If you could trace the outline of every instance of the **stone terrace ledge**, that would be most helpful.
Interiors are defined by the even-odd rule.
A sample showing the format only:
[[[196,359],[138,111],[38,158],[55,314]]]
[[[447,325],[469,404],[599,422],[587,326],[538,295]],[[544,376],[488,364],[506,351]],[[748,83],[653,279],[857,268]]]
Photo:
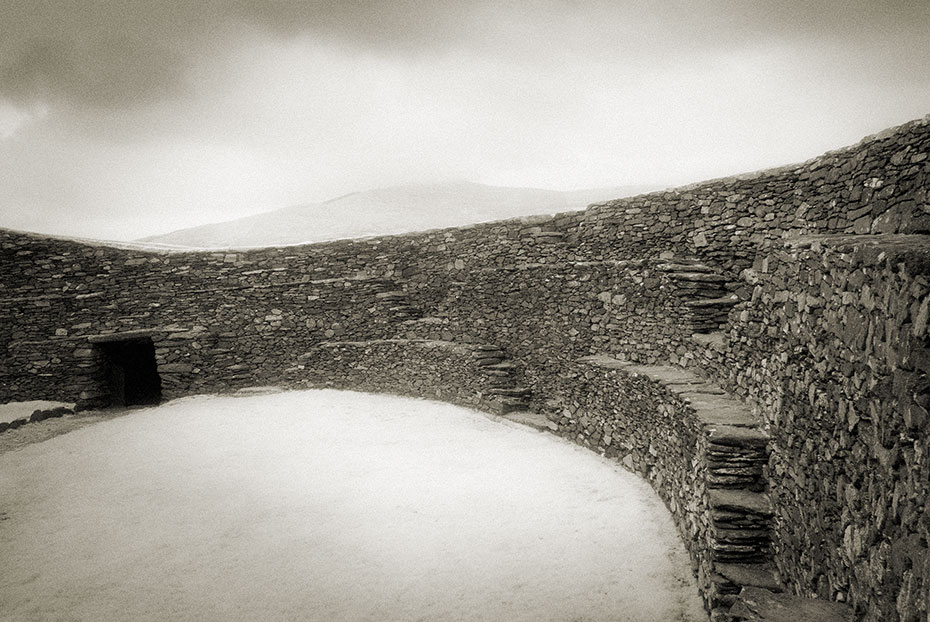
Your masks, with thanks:
[[[709,525],[710,586],[705,596],[714,622],[735,621],[779,621],[804,622],[822,620],[831,622],[851,619],[851,610],[842,604],[795,597],[780,593],[783,589],[773,562],[770,524],[774,513],[767,491],[764,465],[767,461],[769,437],[761,428],[762,420],[748,406],[716,385],[682,368],[660,365],[644,366],[601,355],[583,358],[579,361],[599,367],[648,378],[676,396],[692,410],[701,424],[706,448],[702,458],[706,467],[706,508],[709,515],[702,521]]]
[[[764,470],[768,460],[768,436],[760,427],[761,421],[750,408],[714,384],[685,369],[661,365],[643,366],[604,356],[583,357],[582,362],[634,376],[641,376],[661,386],[693,412],[699,424],[698,459],[704,469],[704,501],[692,511],[702,514],[691,522],[707,526],[706,551],[699,553],[699,574],[707,577],[707,581],[699,581],[713,620],[730,620],[728,610],[744,586],[782,590],[772,559],[771,533],[772,507],[768,496]],[[681,534],[687,538],[699,538],[699,534]]]
[[[682,368],[670,366],[646,366],[622,361],[608,356],[598,355],[583,358],[579,360],[605,368],[621,370],[627,373],[643,375],[660,384],[691,406],[701,422],[712,429],[714,434],[721,438],[735,435],[748,441],[755,438],[757,442],[767,442],[768,436],[758,429],[761,424],[761,419],[752,413],[751,409],[716,385]]]

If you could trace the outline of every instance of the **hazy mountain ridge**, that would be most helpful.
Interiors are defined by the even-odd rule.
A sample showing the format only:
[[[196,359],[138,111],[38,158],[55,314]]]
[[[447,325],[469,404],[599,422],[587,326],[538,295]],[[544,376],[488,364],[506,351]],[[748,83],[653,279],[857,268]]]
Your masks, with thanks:
[[[656,186],[632,186],[564,192],[544,189],[495,187],[463,182],[442,184],[398,186],[348,194],[319,203],[293,206],[219,223],[202,225],[139,239],[139,242],[198,248],[264,246],[302,243],[433,229],[525,216],[583,209],[590,204],[661,189]]]

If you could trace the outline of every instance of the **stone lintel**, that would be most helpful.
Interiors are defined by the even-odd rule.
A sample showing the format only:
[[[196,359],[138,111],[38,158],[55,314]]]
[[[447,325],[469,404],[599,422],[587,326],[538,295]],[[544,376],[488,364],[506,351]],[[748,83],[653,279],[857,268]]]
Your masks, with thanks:
[[[87,339],[90,343],[105,343],[119,341],[139,339],[148,337],[151,338],[158,332],[156,329],[141,329],[139,330],[127,331],[112,333],[93,335],[88,336]]]

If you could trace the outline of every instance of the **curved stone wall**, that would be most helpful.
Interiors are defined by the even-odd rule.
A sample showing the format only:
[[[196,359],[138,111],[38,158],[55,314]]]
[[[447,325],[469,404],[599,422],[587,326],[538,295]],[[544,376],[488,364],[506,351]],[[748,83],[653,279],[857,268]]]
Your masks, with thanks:
[[[925,614],[927,589],[930,584],[930,519],[924,502],[930,494],[930,447],[928,443],[930,396],[930,337],[927,326],[930,301],[930,236],[826,236],[800,239],[759,263],[759,269],[744,274],[753,294],[734,309],[726,341],[696,352],[698,365],[725,380],[724,385],[752,400],[773,436],[769,481],[776,510],[777,556],[783,574],[798,592],[829,598],[851,598],[871,620],[911,620]]]
[[[611,202],[578,212],[406,235],[292,247],[214,252],[146,251],[0,231],[0,401],[48,399],[103,406],[109,399],[103,343],[116,339],[152,339],[164,398],[268,384],[332,384],[436,396],[502,412],[517,407],[547,414],[563,435],[629,464],[655,483],[687,539],[698,538],[694,556],[709,593],[731,585],[715,576],[714,546],[705,521],[725,495],[700,492],[698,473],[719,457],[693,398],[684,399],[650,374],[671,365],[708,378],[744,400],[743,406],[770,437],[765,479],[772,505],[774,540],[767,546],[786,586],[796,593],[850,601],[865,620],[916,619],[927,610],[927,527],[924,509],[928,267],[930,123],[926,118],[794,167]],[[591,355],[653,371],[591,368]],[[500,348],[500,355],[472,357],[480,346]],[[501,359],[482,365],[454,362]]]

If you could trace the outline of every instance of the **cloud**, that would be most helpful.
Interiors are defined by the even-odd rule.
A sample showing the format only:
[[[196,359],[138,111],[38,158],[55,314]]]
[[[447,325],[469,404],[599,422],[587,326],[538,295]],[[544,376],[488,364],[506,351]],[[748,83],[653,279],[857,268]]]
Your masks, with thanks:
[[[73,2],[69,0],[6,0],[0,32],[0,97],[19,105],[41,102],[91,108],[137,107],[190,93],[189,70],[200,58],[234,47],[244,32],[252,31],[269,38],[308,38],[318,43],[410,58],[460,53],[489,56],[532,67],[540,63],[565,60],[565,55],[618,65],[655,62],[685,54],[701,54],[776,41],[801,41],[818,46],[861,47],[877,40],[885,45],[871,45],[874,65],[900,64],[903,55],[927,56],[926,29],[930,24],[930,4],[924,0],[841,0],[773,2],[769,0],[708,0],[698,3],[675,0],[542,0],[524,3],[477,0],[178,0],[167,2],[136,0]],[[886,45],[889,39],[897,40],[898,46]]]
[[[147,41],[121,36],[114,36],[79,43],[43,38],[31,40],[11,63],[0,68],[0,92],[13,104],[28,106],[40,103],[68,103],[96,108],[131,107],[175,96],[184,88],[183,60],[169,50]]]
[[[174,0],[170,3],[139,0],[72,2],[65,0],[6,0],[0,31],[0,97],[19,106],[41,103],[91,108],[133,107],[174,98],[191,90],[187,81],[190,68],[202,56],[235,47],[244,33],[257,31],[270,38],[307,36],[327,43],[389,53],[416,53],[423,50],[441,49],[465,35],[462,29],[472,8],[470,4],[418,3],[403,0],[375,2],[312,1],[308,2],[221,0]]]
[[[381,186],[455,178],[505,185],[571,188],[649,183],[676,183],[792,162],[859,139],[865,134],[926,114],[930,93],[929,1],[765,0],[529,0],[374,0],[0,0],[0,161],[4,164],[0,195],[0,225],[129,238]]]

